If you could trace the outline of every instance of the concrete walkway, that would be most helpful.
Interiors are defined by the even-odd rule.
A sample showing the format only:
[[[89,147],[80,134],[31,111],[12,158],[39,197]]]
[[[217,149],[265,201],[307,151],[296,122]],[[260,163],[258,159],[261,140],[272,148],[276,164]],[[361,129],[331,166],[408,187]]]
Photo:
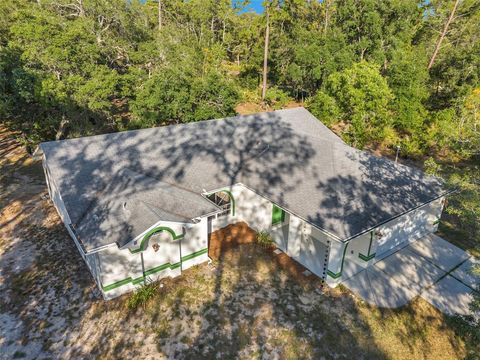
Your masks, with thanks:
[[[470,311],[468,307],[472,299],[472,292],[476,285],[480,283],[480,279],[470,272],[476,261],[464,251],[435,235],[432,234],[418,240],[388,256],[343,282],[345,286],[368,303],[381,307],[396,308],[406,304],[415,297],[419,295],[443,312],[451,314],[466,314]]]

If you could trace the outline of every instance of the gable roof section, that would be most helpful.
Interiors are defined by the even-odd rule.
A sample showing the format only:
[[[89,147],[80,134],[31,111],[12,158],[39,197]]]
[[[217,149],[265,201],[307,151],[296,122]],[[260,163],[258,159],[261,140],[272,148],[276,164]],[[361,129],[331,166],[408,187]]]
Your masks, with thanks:
[[[80,239],[88,250],[114,242],[122,245],[153,220],[187,221],[214,211],[216,207],[200,195],[205,191],[242,183],[279,205],[340,239],[345,239],[446,193],[441,182],[416,170],[350,147],[303,108],[291,109],[209,121],[101,135],[41,144],[51,175],[58,187]],[[124,219],[129,210],[131,217]]]

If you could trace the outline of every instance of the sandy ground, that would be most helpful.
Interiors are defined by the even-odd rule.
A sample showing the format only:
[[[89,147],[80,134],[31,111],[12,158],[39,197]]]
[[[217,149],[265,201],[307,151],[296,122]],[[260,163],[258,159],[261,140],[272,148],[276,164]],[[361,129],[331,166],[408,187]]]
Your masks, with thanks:
[[[86,267],[48,198],[40,165],[32,160],[5,129],[0,129],[0,358],[55,359],[131,358],[154,359],[199,359],[250,358],[281,359],[422,358],[448,359],[463,358],[466,354],[464,343],[445,325],[444,316],[420,299],[403,309],[388,311],[371,307],[356,299],[344,289],[322,290],[317,282],[301,283],[279,262],[273,260],[274,254],[251,243],[229,248],[209,265],[205,264],[189,270],[179,278],[164,280],[156,295],[146,306],[131,310],[126,306],[128,295],[108,302],[102,300]]]

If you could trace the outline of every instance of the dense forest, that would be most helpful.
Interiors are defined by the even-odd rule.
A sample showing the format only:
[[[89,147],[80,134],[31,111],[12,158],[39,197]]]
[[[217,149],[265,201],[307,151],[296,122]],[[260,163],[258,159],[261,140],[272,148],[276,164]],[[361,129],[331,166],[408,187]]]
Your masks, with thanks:
[[[479,0],[279,0],[265,1],[263,14],[247,11],[248,1],[213,0],[109,0],[1,0],[0,5],[0,118],[10,127],[20,132],[22,141],[31,150],[41,141],[182,122],[196,121],[233,115],[243,106],[267,110],[281,108],[292,102],[302,104],[353,146],[392,155],[399,146],[401,160],[408,159],[422,165],[428,172],[445,177],[450,184],[462,190],[451,201],[442,230],[456,235],[467,249],[478,247],[480,208],[479,158],[480,154],[480,6]]]

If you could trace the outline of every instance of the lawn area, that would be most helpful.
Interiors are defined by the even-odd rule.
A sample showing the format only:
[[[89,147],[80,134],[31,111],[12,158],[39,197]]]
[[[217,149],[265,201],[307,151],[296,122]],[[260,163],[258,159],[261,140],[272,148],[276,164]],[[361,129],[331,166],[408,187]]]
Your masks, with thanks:
[[[159,351],[177,358],[261,358],[265,356],[292,359],[347,358],[453,358],[462,357],[465,353],[464,345],[445,324],[441,314],[421,299],[402,309],[393,311],[376,309],[357,301],[343,288],[322,290],[316,281],[300,283],[275,262],[274,255],[252,244],[246,244],[226,251],[220,260],[211,266],[200,266],[187,272],[180,278],[165,282],[164,286],[145,308],[139,308],[132,316],[140,316],[156,331]],[[155,329],[156,319],[163,319],[159,327]]]
[[[20,150],[9,143],[9,156],[1,159],[0,231],[0,358],[122,359],[126,358],[158,359],[164,358],[187,359],[237,358],[324,359],[380,358],[403,359],[460,359],[479,350],[466,345],[463,338],[455,333],[449,322],[441,313],[420,298],[398,310],[385,310],[372,307],[354,298],[349,291],[341,287],[336,289],[322,288],[319,280],[311,279],[304,281],[278,262],[272,252],[250,243],[227,248],[212,264],[204,264],[188,270],[177,279],[164,279],[146,305],[131,310],[128,306],[129,294],[108,302],[101,299],[91,276],[50,201],[44,197],[46,190],[38,163],[26,162]]]

